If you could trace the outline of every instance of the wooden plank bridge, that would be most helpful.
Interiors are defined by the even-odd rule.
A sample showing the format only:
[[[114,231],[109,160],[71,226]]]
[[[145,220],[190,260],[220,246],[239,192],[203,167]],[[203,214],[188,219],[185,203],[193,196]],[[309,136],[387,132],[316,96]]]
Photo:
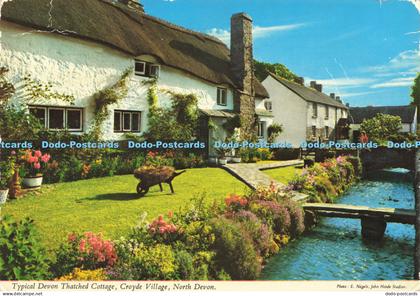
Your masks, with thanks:
[[[340,204],[311,203],[310,203],[307,203],[303,205],[304,210],[309,211],[314,211],[317,215],[327,217],[334,217],[358,219],[367,218],[380,218],[389,223],[396,223],[409,224],[414,225],[416,220],[416,212],[415,210],[392,208],[372,208],[365,206],[359,206]]]
[[[384,236],[385,231],[388,223],[398,223],[414,225],[416,224],[416,211],[408,209],[386,208],[372,208],[365,206],[359,206],[340,204],[310,203],[305,203],[303,206],[307,217],[312,217],[315,224],[318,216],[343,218],[360,219],[362,228],[362,235],[363,239],[375,241],[381,240]]]

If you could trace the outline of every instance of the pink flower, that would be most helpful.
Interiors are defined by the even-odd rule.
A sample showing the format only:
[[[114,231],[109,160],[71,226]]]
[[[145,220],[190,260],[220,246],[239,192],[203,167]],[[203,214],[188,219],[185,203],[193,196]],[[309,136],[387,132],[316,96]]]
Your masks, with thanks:
[[[38,150],[34,152],[34,156],[38,157],[38,158],[42,156],[42,152]]]
[[[37,163],[34,163],[34,168],[38,170],[41,168],[41,164],[39,162],[35,162]]]
[[[38,158],[34,156],[30,156],[28,159],[29,164],[30,163],[34,163],[38,162]]]
[[[48,154],[44,154],[41,158],[41,161],[45,163],[49,162],[49,161],[51,158],[52,157]]]

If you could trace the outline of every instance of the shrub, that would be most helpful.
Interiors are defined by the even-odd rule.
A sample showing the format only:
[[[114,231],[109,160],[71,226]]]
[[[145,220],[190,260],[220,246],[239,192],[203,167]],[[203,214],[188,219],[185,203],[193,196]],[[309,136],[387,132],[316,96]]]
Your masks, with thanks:
[[[101,235],[97,235],[90,232],[87,232],[82,235],[80,235],[73,233],[69,235],[66,243],[62,244],[57,252],[56,261],[52,268],[53,273],[57,276],[59,276],[70,273],[75,268],[80,268],[86,270],[92,270],[109,267],[115,264],[117,260],[117,253],[113,243],[108,240],[104,240]]]
[[[304,218],[305,216],[304,211],[300,205],[296,202],[295,202],[291,200],[286,204],[286,206],[290,215],[291,222],[290,229],[290,235],[293,239],[297,237],[303,233],[305,229]]]
[[[78,268],[76,268],[69,274],[61,277],[56,280],[61,281],[102,281],[107,279],[106,273],[103,269],[91,270],[82,270]]]
[[[171,247],[163,244],[159,244],[151,247],[141,247],[135,250],[135,257],[134,257],[130,267],[131,268],[136,280],[167,280],[176,279],[176,272],[177,272],[175,259],[175,255]]]
[[[216,254],[215,259],[219,270],[223,270],[229,274],[232,279],[237,280],[250,280],[258,278],[261,270],[261,261],[258,257],[253,245],[252,240],[244,230],[242,230],[240,224],[225,218],[221,218],[217,219],[213,219],[209,222],[215,233],[215,238],[214,249]]]
[[[26,219],[16,222],[9,216],[4,216],[0,222],[0,280],[45,280],[50,278],[50,274],[48,270],[49,259],[48,261],[45,250],[40,244],[37,238],[35,228],[32,220]]]

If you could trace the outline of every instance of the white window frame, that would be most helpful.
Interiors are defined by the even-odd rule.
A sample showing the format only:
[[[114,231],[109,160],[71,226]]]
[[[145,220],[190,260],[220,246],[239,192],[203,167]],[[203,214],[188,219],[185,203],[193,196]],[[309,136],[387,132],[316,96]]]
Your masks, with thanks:
[[[222,106],[227,106],[228,94],[227,88],[223,87],[217,87],[217,105]],[[223,91],[225,94],[225,96],[223,96]],[[224,102],[223,103],[223,98],[226,101]]]
[[[329,118],[329,106],[327,105],[325,105],[325,119],[328,120]]]
[[[258,138],[264,138],[265,136],[265,122],[263,121],[259,121],[258,124]]]
[[[55,107],[50,107],[52,108],[48,108],[48,130],[54,131],[63,130],[65,129],[66,122],[66,118],[65,114],[66,114],[65,108]],[[62,110],[63,112],[63,126],[60,128],[50,128],[50,110]]]
[[[69,131],[77,132],[78,131],[83,131],[83,109],[75,108],[65,108],[65,128]],[[76,129],[69,129],[68,126],[68,112],[70,111],[78,111],[80,114],[80,128]]]
[[[130,113],[130,122],[131,132],[136,133],[142,132],[141,131],[141,112],[134,111]],[[138,130],[134,130],[133,127],[133,115],[138,115]]]
[[[270,100],[266,100],[264,104],[266,110],[271,112],[273,109],[272,101]]]
[[[325,134],[325,138],[329,138],[330,130],[329,126],[325,126],[324,129]]]
[[[148,76],[153,77],[154,77],[158,78],[160,75],[160,69],[161,69],[160,65],[156,64],[150,64],[149,68],[149,72],[150,72]],[[152,70],[153,68],[156,69],[156,73],[154,74],[152,74]]]
[[[137,63],[143,64],[143,69],[142,73],[141,71],[136,71],[134,67],[135,73],[135,75],[138,76],[146,76],[146,64],[148,64],[144,61],[139,60],[135,59],[134,61],[135,65],[134,64],[135,68]]]
[[[114,110],[113,132],[116,133],[125,133],[129,132],[134,133],[141,133],[142,131],[142,111],[138,111],[120,110]],[[119,130],[115,130],[115,126],[114,124],[115,120],[115,116],[116,112],[120,114],[120,125],[121,129]],[[133,124],[132,126],[133,117],[134,113],[138,115],[138,125],[139,129],[137,130],[133,130]],[[129,125],[129,129],[124,128],[124,117],[127,113],[129,116],[129,120],[130,124]]]
[[[313,118],[317,118],[318,116],[318,104],[314,102],[312,102],[312,116]]]
[[[28,107],[29,111],[32,109],[43,109],[44,111],[44,128],[47,128],[48,130],[48,109],[47,107],[37,106],[30,106]]]
[[[123,112],[118,110],[114,110],[114,114],[113,129],[114,132],[123,132],[123,124],[122,122]],[[120,114],[120,120],[119,118],[120,124],[120,128],[119,130],[115,130],[115,114],[118,113]]]
[[[131,113],[129,111],[125,111],[121,113],[123,114],[122,122],[122,131],[125,132],[131,132]],[[125,126],[125,114],[128,114],[129,116],[129,127],[130,125],[129,129],[126,129]]]

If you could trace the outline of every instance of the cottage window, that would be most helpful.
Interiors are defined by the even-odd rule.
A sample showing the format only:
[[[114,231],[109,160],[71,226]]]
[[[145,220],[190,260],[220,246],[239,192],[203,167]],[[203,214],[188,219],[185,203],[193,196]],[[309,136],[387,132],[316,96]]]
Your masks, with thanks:
[[[30,114],[37,118],[43,126],[45,128],[52,130],[57,130],[66,129],[70,131],[83,131],[83,109],[79,108],[56,107],[40,106],[29,106],[29,110]]]
[[[227,104],[227,89],[225,88],[219,88],[221,87],[217,88],[217,104],[222,106],[226,106]]]
[[[318,116],[318,108],[317,103],[312,103],[312,117],[315,118]]]
[[[258,137],[260,138],[264,138],[265,134],[265,122],[261,121],[259,122],[258,123]]]
[[[265,101],[264,106],[265,104],[265,109],[268,111],[272,111],[272,102],[270,101]]]
[[[66,117],[67,129],[71,131],[81,130],[82,126],[82,111],[77,109],[67,109],[66,112]]]
[[[160,65],[154,64],[147,62],[139,60],[135,60],[134,71],[135,75],[137,76],[154,77],[158,77],[160,73]]]
[[[45,107],[29,107],[29,111],[31,115],[38,119],[42,126],[45,128],[48,126],[46,126],[47,120],[47,108]]]
[[[146,62],[137,60],[135,60],[135,75],[144,76],[146,73]]]
[[[329,106],[327,105],[325,105],[325,119],[328,120],[329,118]]]
[[[140,132],[141,130],[141,112],[137,111],[129,111],[115,110],[114,113],[114,132]]]
[[[329,132],[329,128],[327,125],[325,128],[325,138],[329,138],[330,130]]]
[[[312,136],[316,138],[316,134],[317,136],[316,131],[316,126],[312,126]]]
[[[154,77],[159,77],[160,70],[160,66],[158,65],[150,65],[149,76]]]

